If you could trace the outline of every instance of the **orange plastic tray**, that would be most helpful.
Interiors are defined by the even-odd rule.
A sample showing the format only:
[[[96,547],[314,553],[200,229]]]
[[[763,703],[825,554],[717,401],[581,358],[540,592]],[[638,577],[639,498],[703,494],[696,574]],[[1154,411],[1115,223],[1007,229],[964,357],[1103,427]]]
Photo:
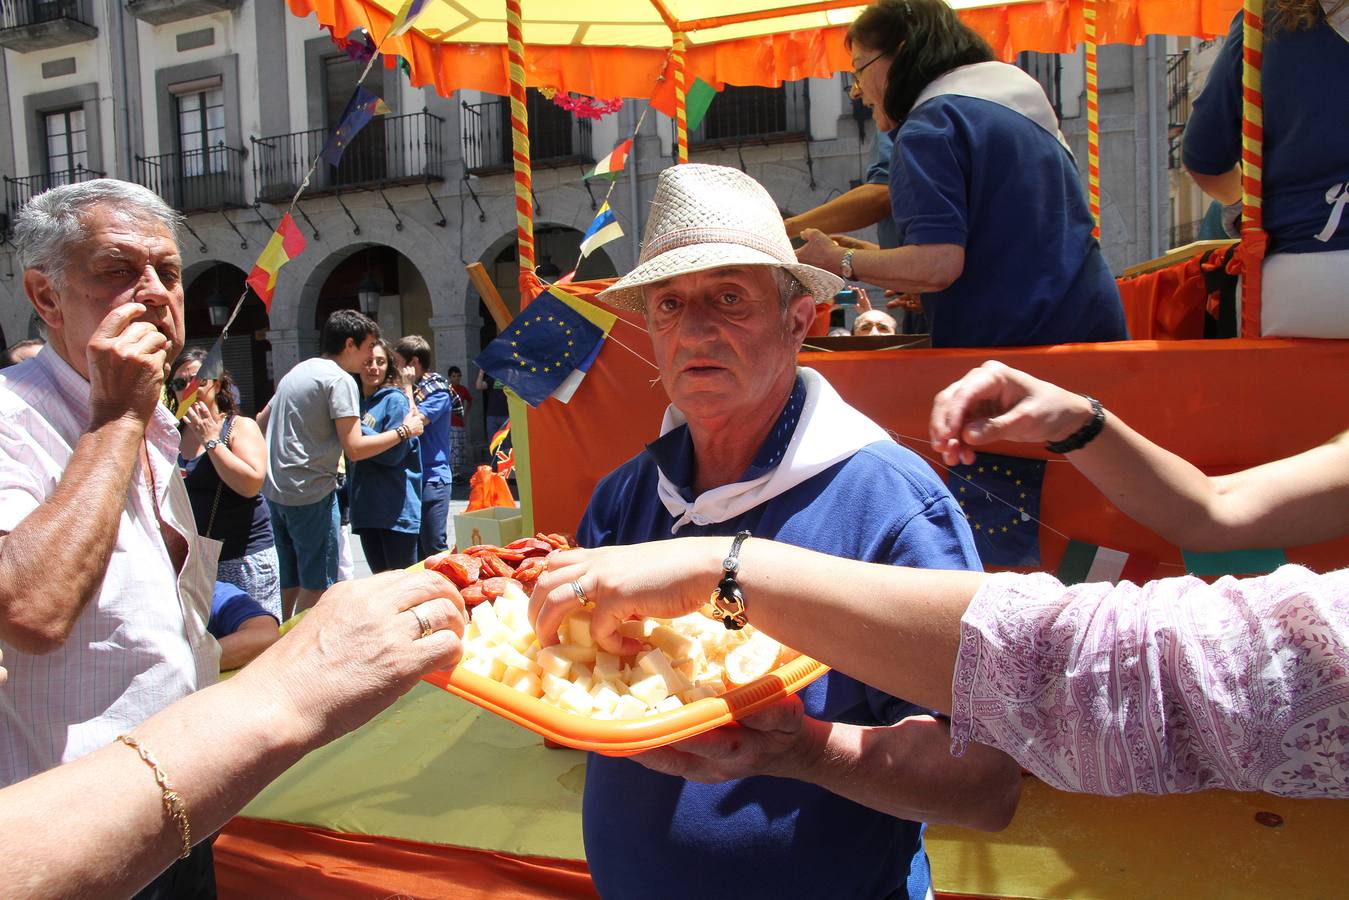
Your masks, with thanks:
[[[805,687],[829,671],[827,666],[802,655],[759,679],[714,698],[704,698],[667,713],[631,720],[599,720],[570,713],[495,681],[460,668],[426,675],[424,680],[533,731],[558,744],[611,756],[627,756],[669,744],[733,722]]]

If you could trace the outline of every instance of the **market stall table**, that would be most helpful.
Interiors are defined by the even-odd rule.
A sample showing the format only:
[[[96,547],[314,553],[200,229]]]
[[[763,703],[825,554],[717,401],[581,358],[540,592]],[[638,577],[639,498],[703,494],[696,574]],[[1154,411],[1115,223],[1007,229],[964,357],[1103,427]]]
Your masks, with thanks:
[[[483,897],[594,897],[583,860],[580,819],[585,754],[544,748],[537,736],[424,683],[364,728],[305,758],[268,788],[225,828],[215,847],[221,898],[284,896],[292,898]],[[1349,802],[1287,800],[1261,795],[1218,792],[1163,798],[1097,798],[1061,793],[1027,777],[1020,809],[1009,829],[993,835],[948,827],[929,827],[927,839],[938,894],[956,896],[1115,898],[1158,896],[1246,897],[1251,896],[1310,897],[1327,895],[1327,860],[1335,860],[1349,825]]]

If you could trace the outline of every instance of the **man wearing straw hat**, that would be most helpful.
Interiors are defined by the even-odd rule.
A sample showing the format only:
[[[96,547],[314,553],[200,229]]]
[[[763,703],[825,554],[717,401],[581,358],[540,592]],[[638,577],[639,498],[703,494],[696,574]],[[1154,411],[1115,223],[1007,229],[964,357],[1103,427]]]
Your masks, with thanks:
[[[928,568],[979,568],[970,533],[958,506],[928,466],[842,399],[820,375],[795,363],[814,314],[814,297],[830,298],[842,284],[836,276],[796,260],[776,203],[757,182],[735,169],[686,163],[660,174],[637,268],[598,296],[616,307],[643,311],[664,386],[671,399],[658,439],[599,483],[577,533],[583,547],[634,543],[675,536],[724,535],[731,557],[743,532],[853,559]],[[791,698],[734,726],[628,759],[590,757],[584,799],[585,853],[599,893],[615,897],[926,897],[931,889],[921,823],[932,820],[995,830],[1009,822],[1019,794],[1019,771],[1009,758],[984,746],[952,758],[947,726],[923,710],[834,672]],[[603,594],[602,583],[572,583],[582,607]]]

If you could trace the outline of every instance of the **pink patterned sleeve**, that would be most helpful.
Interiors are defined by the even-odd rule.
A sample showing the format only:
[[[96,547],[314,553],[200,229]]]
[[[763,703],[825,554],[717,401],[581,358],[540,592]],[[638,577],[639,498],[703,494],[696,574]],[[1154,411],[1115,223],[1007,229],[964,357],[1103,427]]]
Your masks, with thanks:
[[[1220,788],[1306,797],[1349,797],[1349,569],[1319,576],[1301,567],[1286,566],[1267,576],[1247,579],[1224,578],[1211,585],[1190,576],[1135,585],[1129,583],[1064,586],[1049,575],[999,574],[990,579],[974,598],[961,622],[961,641],[953,683],[953,753],[972,740],[1001,749],[1047,783],[1064,790],[1108,795],[1183,792]]]

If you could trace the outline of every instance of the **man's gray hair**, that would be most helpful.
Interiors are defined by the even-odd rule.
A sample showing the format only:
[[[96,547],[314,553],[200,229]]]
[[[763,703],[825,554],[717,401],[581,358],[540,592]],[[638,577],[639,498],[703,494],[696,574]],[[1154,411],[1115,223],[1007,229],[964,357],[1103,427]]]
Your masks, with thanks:
[[[804,286],[790,271],[776,266],[773,270],[775,279],[779,292],[781,310],[784,312],[788,309],[791,299],[809,293]]]
[[[33,197],[19,212],[14,227],[14,241],[21,267],[41,272],[59,283],[71,246],[86,238],[86,215],[97,205],[110,205],[129,220],[155,219],[162,223],[177,244],[182,217],[158,195],[142,185],[114,179],[103,178],[58,186]]]

